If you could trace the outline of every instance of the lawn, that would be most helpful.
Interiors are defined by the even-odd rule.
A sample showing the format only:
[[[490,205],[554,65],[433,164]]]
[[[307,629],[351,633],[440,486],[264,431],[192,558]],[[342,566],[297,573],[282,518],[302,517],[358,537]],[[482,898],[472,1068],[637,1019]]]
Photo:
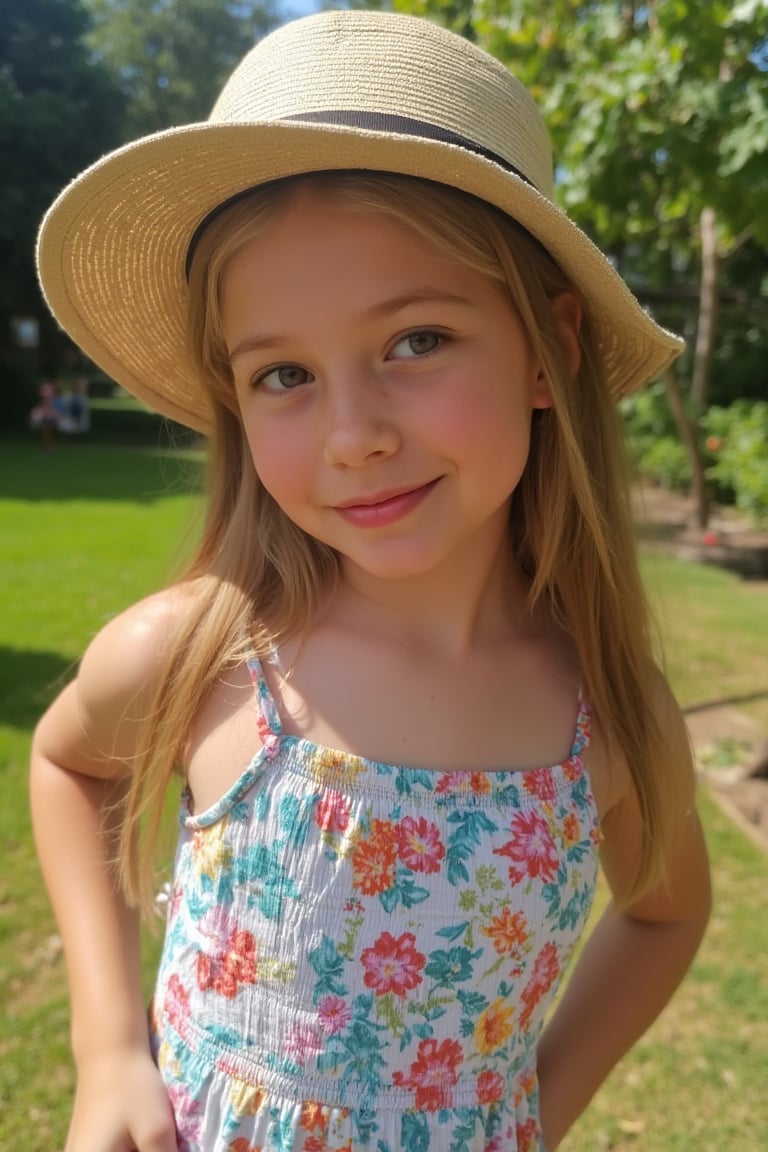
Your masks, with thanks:
[[[46,455],[35,445],[7,442],[0,445],[0,833],[5,865],[0,876],[0,997],[5,1018],[0,1033],[0,1148],[55,1152],[63,1143],[73,1079],[68,1053],[67,1010],[62,958],[35,862],[27,813],[26,766],[31,726],[101,622],[166,579],[177,566],[193,535],[199,462],[192,454],[157,448],[65,444]],[[711,929],[695,966],[669,1010],[616,1071],[563,1147],[564,1152],[763,1152],[768,1143],[768,1100],[764,1086],[768,1055],[768,919],[764,912],[768,861],[704,795],[702,806],[715,868],[716,905]],[[768,591],[720,572],[653,556],[646,560],[648,579],[666,643],[669,675],[683,703],[765,689],[768,664]],[[147,947],[147,985],[157,944]]]

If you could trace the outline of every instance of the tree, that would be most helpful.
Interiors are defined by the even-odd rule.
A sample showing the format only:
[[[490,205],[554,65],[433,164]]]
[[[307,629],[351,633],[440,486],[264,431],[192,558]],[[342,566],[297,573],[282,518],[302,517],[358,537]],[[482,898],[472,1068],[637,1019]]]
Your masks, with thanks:
[[[94,21],[89,40],[96,56],[116,74],[128,104],[123,133],[126,140],[171,126],[205,119],[232,67],[256,41],[276,25],[277,19],[271,0],[254,3],[235,3],[228,0],[86,0]]]
[[[457,29],[468,26],[474,39],[507,63],[538,99],[552,134],[558,166],[558,196],[570,215],[611,255],[640,297],[650,301],[659,320],[693,337],[693,354],[683,364],[687,384],[681,383],[677,369],[665,377],[674,409],[687,418],[680,434],[691,450],[693,473],[699,477],[697,497],[699,522],[706,523],[707,505],[697,420],[705,405],[715,352],[723,275],[735,254],[748,250],[763,267],[761,292],[768,294],[765,261],[768,243],[768,4],[763,0],[642,0],[599,0],[590,4],[566,0],[395,0],[395,7],[440,19]],[[699,280],[699,304],[691,304],[691,283]]]
[[[0,34],[0,153],[3,159],[3,179],[0,185],[0,413],[6,420],[18,418],[29,408],[31,379],[38,364],[16,345],[11,328],[12,317],[29,316],[39,319],[42,329],[41,367],[45,367],[56,331],[40,299],[34,264],[35,237],[43,212],[68,180],[115,142],[123,102],[107,71],[92,60],[84,42],[89,20],[79,0],[4,0]]]

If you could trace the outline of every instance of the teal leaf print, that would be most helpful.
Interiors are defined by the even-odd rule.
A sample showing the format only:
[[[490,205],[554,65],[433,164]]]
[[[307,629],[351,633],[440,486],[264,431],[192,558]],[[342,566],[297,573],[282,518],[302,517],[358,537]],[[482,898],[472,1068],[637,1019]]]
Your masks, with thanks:
[[[279,919],[283,903],[288,898],[299,898],[301,894],[279,861],[277,844],[270,847],[260,844],[252,847],[248,853],[235,860],[233,867],[234,880],[239,884],[254,885],[258,891],[249,897],[249,907],[257,906],[267,919]]]
[[[458,825],[449,837],[446,855],[447,863],[447,876],[450,883],[454,886],[469,882],[469,874],[465,863],[473,854],[475,849],[480,845],[483,832],[490,833],[497,831],[497,826],[482,810],[471,810],[462,812],[451,812],[447,818],[447,822]]]
[[[436,935],[445,938],[450,941],[454,941],[463,935],[470,923],[469,921],[465,921],[460,924],[451,926],[447,926],[436,931]]]
[[[473,991],[459,990],[457,993],[457,998],[462,1007],[464,1013],[470,1017],[478,1017],[488,1006],[489,1002],[487,998],[480,993]]]
[[[301,847],[305,844],[309,830],[311,826],[317,797],[313,795],[300,798],[294,795],[287,795],[282,798],[279,807],[279,822],[281,830],[286,833],[287,841],[296,847]]]
[[[423,1113],[415,1113],[407,1112],[403,1114],[401,1125],[401,1146],[409,1152],[429,1152],[430,1142],[427,1116]]]
[[[482,949],[472,952],[467,947],[459,946],[446,951],[441,949],[433,951],[430,955],[430,959],[424,969],[424,973],[434,979],[438,986],[450,988],[456,984],[471,979],[473,975],[472,962],[482,955]]]
[[[592,844],[590,840],[582,840],[567,850],[566,857],[569,862],[581,863],[592,850]]]
[[[313,996],[313,1001],[316,1005],[324,996],[330,993],[340,996],[345,996],[348,990],[341,978],[344,966],[344,958],[337,949],[333,941],[325,935],[320,945],[308,953],[308,961],[318,976]]]
[[[428,890],[415,884],[409,872],[398,868],[395,879],[395,884],[390,888],[385,890],[379,894],[380,903],[389,914],[402,902],[403,908],[409,908],[427,899],[429,895]]]
[[[369,1104],[361,1104],[359,1108],[353,1111],[353,1117],[358,1138],[362,1145],[366,1145],[370,1142],[372,1135],[379,1129],[375,1119],[376,1112],[374,1107]]]
[[[434,788],[434,774],[429,772],[411,769],[399,769],[395,779],[395,785],[397,790],[400,795],[410,795],[413,791],[413,785],[421,786],[431,793]]]

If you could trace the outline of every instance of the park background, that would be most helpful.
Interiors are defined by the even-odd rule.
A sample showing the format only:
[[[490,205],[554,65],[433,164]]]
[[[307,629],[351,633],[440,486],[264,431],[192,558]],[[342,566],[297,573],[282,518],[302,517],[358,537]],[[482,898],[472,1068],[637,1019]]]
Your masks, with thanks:
[[[673,687],[693,718],[701,702],[746,698],[734,726],[709,728],[697,752],[709,777],[702,799],[715,870],[716,908],[705,947],[671,1009],[616,1072],[565,1145],[564,1152],[759,1152],[768,1147],[768,929],[765,851],[712,798],[723,795],[718,783],[749,757],[753,733],[768,732],[768,594],[759,546],[751,549],[750,580],[679,556],[732,559],[737,532],[765,541],[768,501],[768,6],[765,0],[663,0],[575,3],[570,0],[394,0],[390,7],[439,20],[495,52],[534,90],[554,138],[558,199],[604,249],[657,320],[688,338],[687,354],[659,380],[622,406],[636,475],[650,493],[672,492],[683,510],[675,531],[651,516],[644,561]],[[0,0],[0,824],[4,868],[0,874],[0,1148],[50,1152],[63,1145],[72,1086],[63,960],[34,859],[26,800],[26,765],[31,727],[100,623],[168,578],[194,539],[203,450],[197,440],[163,424],[122,394],[74,349],[46,312],[35,281],[34,241],[41,214],[64,184],[100,154],[141,134],[205,117],[225,75],[254,41],[287,18],[314,9],[311,0],[279,5],[215,0]],[[92,396],[91,431],[44,452],[27,425],[41,379],[63,388],[86,375]],[[158,941],[147,944],[147,988]]]

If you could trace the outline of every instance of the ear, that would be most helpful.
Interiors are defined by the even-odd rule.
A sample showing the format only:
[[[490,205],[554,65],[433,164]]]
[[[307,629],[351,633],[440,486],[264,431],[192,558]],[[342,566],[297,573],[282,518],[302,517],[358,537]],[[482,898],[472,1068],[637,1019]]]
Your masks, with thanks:
[[[556,333],[570,376],[575,377],[580,366],[581,354],[579,339],[582,320],[582,306],[577,294],[570,292],[563,292],[549,301]],[[533,408],[548,408],[552,406],[551,390],[543,368],[539,372],[534,390],[533,401]]]
[[[575,377],[581,364],[581,351],[579,339],[582,322],[582,305],[578,296],[571,292],[564,292],[552,299],[550,306],[556,330],[570,374]]]

